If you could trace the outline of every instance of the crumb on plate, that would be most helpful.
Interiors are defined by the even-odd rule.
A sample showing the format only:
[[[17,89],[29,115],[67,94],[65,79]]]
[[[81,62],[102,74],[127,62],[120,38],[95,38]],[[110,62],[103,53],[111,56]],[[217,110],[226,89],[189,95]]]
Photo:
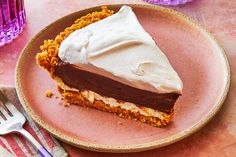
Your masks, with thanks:
[[[49,98],[50,98],[54,95],[53,94],[51,90],[46,90],[45,92],[45,96]]]

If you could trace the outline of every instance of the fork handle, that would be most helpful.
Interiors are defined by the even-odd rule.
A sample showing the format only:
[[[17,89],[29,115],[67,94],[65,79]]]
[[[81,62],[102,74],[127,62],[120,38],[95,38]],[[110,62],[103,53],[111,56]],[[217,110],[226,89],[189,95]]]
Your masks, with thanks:
[[[22,134],[32,145],[34,145],[38,152],[41,156],[42,157],[53,157],[39,142],[35,140],[35,139],[29,132],[22,128],[22,130],[21,128],[18,132]]]

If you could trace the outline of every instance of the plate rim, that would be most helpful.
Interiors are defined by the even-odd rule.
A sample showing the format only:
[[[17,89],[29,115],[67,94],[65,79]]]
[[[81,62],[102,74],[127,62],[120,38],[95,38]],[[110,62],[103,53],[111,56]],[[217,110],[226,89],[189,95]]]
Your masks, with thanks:
[[[214,41],[216,46],[218,46],[224,62],[226,71],[226,75],[227,77],[224,85],[225,87],[223,92],[220,96],[220,99],[213,106],[212,110],[208,114],[195,124],[190,127],[175,134],[167,137],[163,139],[145,143],[138,144],[122,145],[108,145],[98,144],[82,141],[84,140],[77,139],[65,134],[53,127],[48,124],[42,119],[30,108],[28,103],[23,93],[21,86],[21,75],[20,70],[27,53],[28,48],[37,38],[39,36],[51,26],[52,24],[57,23],[73,14],[77,14],[80,12],[85,12],[91,10],[96,10],[100,8],[104,5],[92,7],[74,12],[62,17],[55,21],[51,23],[35,35],[28,43],[22,51],[17,62],[15,73],[15,81],[16,91],[19,99],[22,105],[26,111],[29,116],[39,125],[57,138],[67,143],[80,148],[93,151],[102,152],[123,153],[134,152],[138,152],[162,147],[174,143],[183,139],[189,136],[199,130],[207,124],[216,114],[222,106],[227,96],[229,90],[230,82],[230,68],[228,60],[225,51],[212,34],[203,26],[196,21],[184,14],[171,9],[158,6],[149,5],[145,4],[116,4],[112,5],[106,5],[104,6],[111,7],[119,7],[123,5],[127,5],[136,8],[143,8],[155,10],[171,14],[177,16],[205,33],[212,41]]]

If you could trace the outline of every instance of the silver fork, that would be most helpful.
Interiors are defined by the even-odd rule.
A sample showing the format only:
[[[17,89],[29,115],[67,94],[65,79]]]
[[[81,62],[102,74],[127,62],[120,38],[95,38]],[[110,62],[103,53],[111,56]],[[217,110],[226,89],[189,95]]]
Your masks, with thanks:
[[[27,121],[26,120],[22,113],[19,112],[16,108],[0,90],[0,99],[2,103],[2,106],[0,103],[0,135],[2,135],[10,133],[19,133],[25,137],[37,150],[39,154],[43,157],[52,157],[52,156],[41,144],[36,141],[32,135],[23,128],[23,124]]]

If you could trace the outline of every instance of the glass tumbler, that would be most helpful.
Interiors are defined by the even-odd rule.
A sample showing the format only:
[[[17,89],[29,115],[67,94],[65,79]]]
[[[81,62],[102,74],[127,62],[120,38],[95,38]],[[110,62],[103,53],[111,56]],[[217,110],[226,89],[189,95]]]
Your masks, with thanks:
[[[175,5],[184,4],[193,0],[143,0],[149,3],[155,4],[158,5]]]
[[[24,25],[25,27],[26,17],[24,5],[24,0],[0,0],[0,46],[2,46],[5,44],[10,42],[19,35],[20,32],[22,32]]]

